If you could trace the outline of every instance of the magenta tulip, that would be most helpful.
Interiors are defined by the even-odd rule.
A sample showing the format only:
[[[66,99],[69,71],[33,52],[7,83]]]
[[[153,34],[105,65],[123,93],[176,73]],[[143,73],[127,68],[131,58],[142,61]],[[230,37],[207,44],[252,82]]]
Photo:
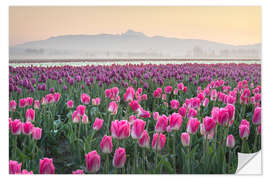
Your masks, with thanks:
[[[101,160],[99,155],[95,149],[94,151],[92,151],[87,154],[85,154],[85,158],[86,166],[87,171],[91,173],[96,173],[100,168],[100,164]]]
[[[55,170],[55,168],[53,164],[53,160],[54,159],[48,158],[44,157],[46,158],[40,159],[39,173],[42,174],[54,174]]]

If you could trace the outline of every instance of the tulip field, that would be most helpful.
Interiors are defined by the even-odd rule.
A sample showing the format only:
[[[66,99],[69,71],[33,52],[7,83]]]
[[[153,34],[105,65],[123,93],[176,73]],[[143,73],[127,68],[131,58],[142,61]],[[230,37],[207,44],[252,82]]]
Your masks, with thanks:
[[[238,162],[237,153],[252,153],[261,150],[261,64],[232,63],[200,64],[196,63],[170,64],[142,64],[81,65],[77,66],[66,65],[56,66],[9,66],[9,174],[16,174],[232,174],[236,171]]]

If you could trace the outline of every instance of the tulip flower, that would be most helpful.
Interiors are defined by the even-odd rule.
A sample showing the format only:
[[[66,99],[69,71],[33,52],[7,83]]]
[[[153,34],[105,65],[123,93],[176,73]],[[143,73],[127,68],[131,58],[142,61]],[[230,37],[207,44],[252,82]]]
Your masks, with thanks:
[[[135,101],[131,101],[129,104],[129,105],[134,112],[137,112],[140,107],[140,103],[139,105],[138,101],[134,100]]]
[[[114,120],[116,121],[112,121],[111,126],[111,130],[112,138],[120,139],[124,139],[129,137],[130,133],[130,125],[128,121],[126,120],[120,120],[122,121]]]
[[[92,105],[98,105],[96,106],[100,105],[101,100],[99,99],[101,98],[93,98],[92,101]]]
[[[67,100],[67,107],[69,108],[73,108],[74,104],[73,100],[69,100],[68,102]]]
[[[140,139],[142,137],[143,133],[146,123],[146,122],[140,119],[136,119],[136,121],[135,119],[132,127],[131,135],[133,139]]]
[[[100,162],[101,160],[99,155],[95,149],[94,151],[92,151],[87,154],[85,154],[85,158],[86,166],[87,171],[91,173],[96,173],[100,168]]]
[[[209,134],[210,134],[210,132],[214,131],[216,126],[216,123],[213,118],[206,116],[207,117],[203,118],[203,125],[206,133]]]
[[[162,89],[160,88],[158,88],[154,91],[153,96],[155,98],[160,98],[160,97],[162,93]]]
[[[44,157],[46,158],[40,159],[39,173],[42,174],[54,174],[55,172],[55,168],[53,163],[53,159],[49,158],[48,158]]]
[[[113,145],[112,142],[112,136],[110,136],[104,135],[104,136],[100,144],[101,151],[106,154],[108,154],[112,152]]]
[[[127,102],[128,101],[133,101],[135,95],[135,91],[133,87],[128,87],[126,90],[126,92],[123,97],[125,99],[123,100]]]
[[[256,107],[254,111],[252,119],[252,123],[256,125],[261,124],[261,107]]]
[[[125,148],[122,148],[120,147],[116,149],[114,154],[113,161],[113,166],[116,168],[120,168],[124,167],[126,160],[126,153]]]
[[[183,83],[179,83],[177,86],[179,90],[183,90],[184,88],[184,84]]]
[[[35,100],[34,103],[34,109],[39,109],[40,107],[40,105],[39,100]]]
[[[178,93],[178,89],[176,87],[173,92],[174,95],[177,95]]]
[[[46,104],[50,104],[54,102],[54,95],[52,94],[47,94],[45,97],[45,102]]]
[[[149,148],[150,138],[149,134],[148,134],[147,130],[144,130],[142,135],[140,139],[138,140],[139,146],[145,148]]]
[[[83,116],[85,113],[85,109],[87,108],[83,105],[78,105],[76,109],[77,112],[79,116]]]
[[[89,104],[90,102],[90,96],[88,94],[84,93],[82,94],[81,95],[81,102],[84,104]]]
[[[11,126],[11,131],[13,135],[20,135],[22,130],[22,124],[20,120],[18,119],[14,119],[16,120],[12,121]]]
[[[23,169],[21,173],[22,174],[33,174],[33,171],[28,171],[25,169]]]
[[[168,123],[168,117],[166,115],[162,115],[161,117],[160,115],[156,123],[155,127],[155,131],[158,132],[162,132],[166,131]]]
[[[9,111],[11,111],[15,112],[16,110],[16,106],[17,104],[15,100],[11,100],[13,101],[10,101],[9,106]]]
[[[170,131],[175,131],[179,130],[182,124],[183,120],[181,115],[177,113],[172,113],[174,114],[170,115],[168,119],[169,119],[169,125],[168,127]]]
[[[26,123],[22,123],[22,128],[23,134],[28,135],[30,135],[32,132],[33,127],[34,129],[34,125],[30,122],[24,122]]]
[[[179,105],[179,101],[177,100],[171,100],[170,103],[172,109],[178,109]]]
[[[144,109],[140,107],[138,110],[138,116],[144,118],[150,118],[151,116],[150,112],[145,110]]]
[[[180,107],[178,112],[184,119],[186,115],[186,111],[187,111],[185,107]]]
[[[166,86],[164,89],[164,90],[166,94],[170,94],[172,91],[172,86]]]
[[[230,148],[233,148],[235,145],[235,139],[233,135],[231,134],[227,136],[226,146]]]
[[[235,114],[235,109],[234,105],[230,104],[228,104],[225,108],[227,109],[228,113],[228,118],[229,126],[231,126],[233,124],[234,120],[235,116],[234,118]]]
[[[142,100],[146,101],[148,99],[147,94],[143,94],[141,97]]]
[[[96,118],[94,124],[93,125],[93,129],[97,131],[102,128],[104,120],[99,118]]]
[[[153,112],[153,118],[154,120],[158,120],[159,116],[159,113],[157,112]]]
[[[78,170],[72,171],[72,174],[84,174],[84,171],[80,169],[76,169]]]
[[[188,133],[184,132],[181,134],[181,141],[184,147],[186,147],[190,145],[190,137]]]
[[[58,102],[60,100],[61,94],[59,93],[54,93],[53,97],[54,95],[54,102]]]
[[[216,90],[217,89],[213,89],[211,92],[211,96],[210,97],[212,101],[216,101],[218,94]]]
[[[161,134],[156,133],[153,135],[152,148],[153,149],[158,149],[156,150],[161,151],[165,145],[166,141],[166,136],[164,134],[160,133]]]
[[[79,123],[80,119],[80,116],[78,112],[76,111],[74,111],[72,117],[72,122],[75,123]]]
[[[220,108],[219,111],[219,115],[217,121],[220,125],[225,126],[228,124],[229,118],[229,113],[227,108]]]
[[[32,106],[33,100],[33,98],[32,97],[28,97],[24,99],[26,99],[26,102],[27,106]]]
[[[192,118],[197,116],[197,112],[194,108],[190,108],[188,112],[187,118],[188,116],[188,118]]]
[[[32,138],[35,140],[39,140],[41,138],[42,130],[42,129],[37,127],[33,127],[32,130]]]
[[[27,106],[27,102],[26,99],[20,99],[19,102],[19,107],[22,108]]]
[[[129,123],[132,125],[137,118],[135,115],[130,115],[129,118]]]
[[[83,124],[87,124],[88,122],[88,117],[85,113],[82,117],[82,122]]]
[[[239,134],[241,139],[245,139],[243,138],[247,139],[249,135],[250,131],[250,126],[248,121],[244,119],[243,119],[240,124],[239,127]]]
[[[197,131],[200,124],[200,123],[197,118],[191,118],[188,120],[187,127],[187,132],[190,134],[196,134]]]
[[[18,163],[17,161],[10,160],[9,163],[9,174],[21,174],[21,169],[22,163]]]
[[[26,117],[26,121],[34,121],[35,117],[35,110],[31,109],[27,109],[25,116]]]
[[[115,101],[114,101],[110,102],[110,103],[108,107],[108,111],[112,113],[114,115],[116,115],[117,114],[118,106]]]

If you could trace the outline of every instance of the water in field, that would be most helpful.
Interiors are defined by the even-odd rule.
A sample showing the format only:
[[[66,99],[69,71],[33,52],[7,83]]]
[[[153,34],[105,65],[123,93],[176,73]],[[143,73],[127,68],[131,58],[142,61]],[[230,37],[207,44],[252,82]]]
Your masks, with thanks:
[[[58,62],[34,63],[10,63],[10,66],[16,67],[27,66],[31,66],[31,65],[40,67],[53,66],[62,66],[69,65],[73,66],[98,65],[108,65],[117,64],[121,65],[130,64],[181,64],[190,63],[207,64],[226,63],[233,63],[240,64],[238,63],[255,64],[261,64],[261,61],[124,61],[126,62],[120,61],[118,62],[116,61],[112,62]]]

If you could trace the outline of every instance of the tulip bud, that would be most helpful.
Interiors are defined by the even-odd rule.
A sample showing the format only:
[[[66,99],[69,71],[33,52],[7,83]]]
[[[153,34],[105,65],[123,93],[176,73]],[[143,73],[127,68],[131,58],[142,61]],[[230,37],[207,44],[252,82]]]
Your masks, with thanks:
[[[54,159],[48,158],[44,157],[46,158],[40,159],[39,173],[42,174],[54,174],[55,170],[55,168],[53,164],[53,160]]]
[[[124,167],[126,160],[126,152],[124,148],[118,147],[120,148],[116,149],[114,154],[113,161],[113,166],[116,168],[120,168]]]
[[[138,119],[134,120],[134,123],[133,123],[131,135],[133,139],[140,139],[142,137],[143,133],[146,123],[146,122],[140,119]]]
[[[9,174],[20,174],[21,173],[21,169],[22,163],[19,164],[17,161],[10,160],[9,163]]]
[[[15,120],[11,122],[11,131],[13,135],[20,135],[22,130],[22,124],[20,120],[19,119],[15,119]]]
[[[94,124],[93,125],[93,129],[97,131],[102,128],[104,120],[99,118],[96,118]]]
[[[27,109],[25,116],[26,117],[26,121],[34,121],[35,115],[35,110],[31,109]]]
[[[32,130],[32,138],[36,140],[39,140],[41,138],[42,130],[42,129],[37,127],[33,127]]]
[[[166,137],[165,135],[161,133],[158,135],[158,133],[156,133],[153,135],[152,148],[152,149],[156,149],[160,151],[162,150],[165,145],[166,141]],[[159,135],[159,139],[158,137]]]
[[[32,132],[32,130],[34,126],[31,122],[24,122],[26,123],[22,123],[22,128],[23,134],[28,135],[30,135]]]
[[[109,153],[113,152],[112,151],[113,146],[112,141],[112,137],[110,136],[105,135],[102,140],[100,144],[101,151],[106,154]]]
[[[256,107],[253,114],[252,120],[253,124],[257,125],[260,124],[261,124],[261,107]]]
[[[85,158],[86,166],[87,171],[91,173],[96,173],[100,168],[100,157],[95,149],[94,151],[92,151],[87,154],[85,154]]]
[[[185,145],[185,147],[190,145],[190,137],[188,133],[184,132],[181,134],[181,141],[183,145],[184,147]]]
[[[150,138],[149,134],[148,134],[147,130],[144,130],[142,136],[139,140],[138,142],[140,147],[142,147],[149,148]]]
[[[227,141],[226,145],[227,147],[232,148],[235,146],[235,140],[233,135],[231,134],[229,135],[228,135],[227,139],[226,143]]]

